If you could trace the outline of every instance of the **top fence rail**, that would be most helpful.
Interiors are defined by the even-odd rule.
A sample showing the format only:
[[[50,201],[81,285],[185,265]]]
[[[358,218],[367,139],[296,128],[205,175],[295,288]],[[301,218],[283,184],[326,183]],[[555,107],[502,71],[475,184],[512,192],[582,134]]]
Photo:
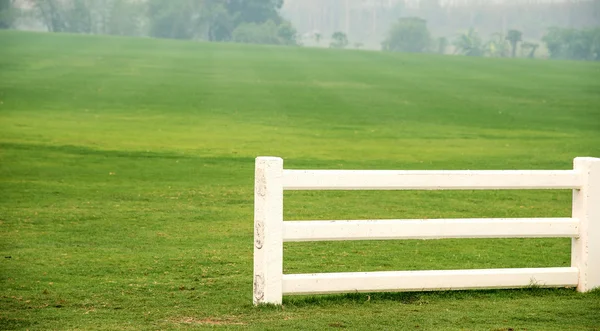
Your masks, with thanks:
[[[473,171],[419,171],[367,170],[283,170],[283,190],[290,190],[471,190],[512,189],[579,189],[582,185],[581,173],[575,170],[495,170]]]

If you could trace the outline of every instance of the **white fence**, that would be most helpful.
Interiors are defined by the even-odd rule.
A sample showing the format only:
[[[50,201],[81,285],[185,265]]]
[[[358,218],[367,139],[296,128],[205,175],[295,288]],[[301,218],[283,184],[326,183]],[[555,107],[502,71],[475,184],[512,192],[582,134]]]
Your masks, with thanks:
[[[363,171],[329,170],[283,170],[283,159],[274,157],[259,157],[256,161],[255,179],[254,266],[253,304],[281,304],[283,294],[314,294],[352,292],[444,290],[527,287],[533,283],[543,287],[577,287],[577,291],[584,292],[600,286],[600,158],[575,158],[573,170],[543,171]],[[364,272],[307,274],[283,274],[283,242],[302,241],[413,239],[468,238],[538,238],[543,237],[572,237],[571,267],[425,271]],[[283,190],[470,190],[475,189],[573,189],[572,218],[469,219],[328,221],[283,221]]]

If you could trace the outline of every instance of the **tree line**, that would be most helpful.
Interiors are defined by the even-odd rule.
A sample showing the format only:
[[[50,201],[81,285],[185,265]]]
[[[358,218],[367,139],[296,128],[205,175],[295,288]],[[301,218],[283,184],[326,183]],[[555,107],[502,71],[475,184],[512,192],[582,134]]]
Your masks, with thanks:
[[[12,28],[19,19],[32,19],[44,25],[48,31],[93,34],[103,34],[225,42],[229,41],[247,43],[291,45],[299,44],[298,33],[292,24],[280,14],[285,0],[0,0],[0,28]],[[435,17],[437,24],[451,16],[460,18],[461,3],[469,3],[472,13],[494,13],[481,8],[498,8],[462,0],[459,4],[441,8],[439,0],[423,0],[418,10],[427,13],[427,17],[400,17],[388,29],[381,48],[386,51],[447,54],[450,48],[452,53],[470,56],[509,57],[534,57],[540,43],[525,40],[523,30],[502,28],[500,32],[492,33],[488,39],[484,40],[477,29],[471,28],[451,40],[444,36],[433,38],[426,18]],[[576,27],[562,28],[549,28],[541,38],[547,49],[551,59],[600,60],[600,28]],[[347,48],[350,44],[347,33],[340,30],[332,32],[330,48]],[[593,0],[581,8],[599,8],[600,0]],[[481,18],[470,14],[470,22],[474,23]],[[322,37],[320,33],[314,33],[317,44]],[[363,44],[360,40],[353,47],[360,48]],[[550,3],[547,8],[556,8]]]
[[[201,40],[222,42],[229,41],[269,44],[282,44],[291,45],[296,44],[296,32],[292,25],[279,14],[284,0],[0,0],[0,28],[11,28],[20,18],[32,19],[42,23],[51,32],[58,32],[136,36],[145,36],[161,38]]]
[[[483,57],[518,57],[535,58],[535,53],[541,44],[524,40],[522,31],[514,29],[508,30],[506,34],[499,32],[493,33],[488,40],[484,40],[476,29],[472,28],[456,37],[452,42],[445,37],[433,38],[427,26],[427,20],[416,17],[402,17],[391,28],[382,44],[382,51],[416,53],[430,53],[447,54],[450,47],[454,49],[451,53],[468,56]],[[550,59],[562,59],[600,61],[600,27],[579,29],[553,27],[540,39],[546,46]],[[344,32],[338,31],[332,34],[329,48],[344,48],[349,47],[350,43],[347,36]],[[321,39],[321,34],[314,35],[315,40]],[[361,43],[355,43],[355,48],[360,48]]]
[[[517,29],[530,39],[539,40],[546,32],[548,27],[555,26],[582,29],[600,25],[600,0],[509,0],[499,1],[477,0],[373,0],[366,1],[352,0],[286,0],[282,9],[284,14],[291,19],[298,30],[304,34],[318,32],[324,36],[331,36],[334,32],[342,31],[353,39],[373,48],[380,44],[391,27],[399,17],[419,17],[427,21],[429,29],[434,35],[452,38],[456,32],[475,28],[481,35],[488,36],[496,32],[506,33],[509,28]]]
[[[456,37],[451,45],[447,37],[432,38],[425,19],[414,17],[408,17],[399,19],[392,27],[382,45],[383,50],[390,51],[421,53],[430,52],[446,54],[448,46],[453,46],[456,53],[468,56],[516,57],[519,49],[522,57],[534,58],[536,50],[541,46],[537,43],[524,40],[521,30],[511,29],[504,33],[499,32],[493,33],[488,40],[484,40],[476,30],[472,28]],[[546,33],[541,39],[548,50],[550,58],[557,59],[588,60],[600,61],[600,27],[580,29],[553,27],[548,29]]]

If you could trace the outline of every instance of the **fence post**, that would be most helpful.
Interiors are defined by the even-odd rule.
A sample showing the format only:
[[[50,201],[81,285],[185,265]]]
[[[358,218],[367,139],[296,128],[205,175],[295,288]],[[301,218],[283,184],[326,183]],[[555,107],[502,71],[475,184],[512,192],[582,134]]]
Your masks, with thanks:
[[[255,167],[255,192],[254,227],[254,266],[253,301],[255,305],[266,303],[273,304],[282,304],[283,250],[283,159],[275,157],[257,157]]]
[[[572,217],[578,219],[580,223],[579,237],[572,239],[571,266],[579,268],[579,279],[577,289],[580,292],[586,292],[600,286],[600,158],[580,157],[574,159],[574,169],[579,172],[582,180],[582,188],[573,190],[573,204]]]

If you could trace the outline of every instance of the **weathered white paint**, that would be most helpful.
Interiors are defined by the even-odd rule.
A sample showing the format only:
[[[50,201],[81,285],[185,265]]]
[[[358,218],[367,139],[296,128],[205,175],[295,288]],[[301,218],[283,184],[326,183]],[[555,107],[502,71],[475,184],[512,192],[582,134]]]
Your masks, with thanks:
[[[283,159],[274,157],[258,157],[255,163],[255,203],[254,226],[254,267],[253,300],[254,304],[268,303],[281,304],[282,297],[283,251],[283,237],[282,233],[283,223],[283,189],[282,185]]]
[[[579,235],[578,220],[570,218],[533,218],[529,219],[445,219],[423,220],[369,220],[347,221],[287,221],[283,223],[283,242],[304,241],[368,240],[411,239],[473,238],[533,238],[556,237],[575,237]]]
[[[318,274],[305,274],[283,275],[283,294],[316,294],[354,292],[401,291],[448,290],[477,289],[504,288],[519,288],[533,285],[547,287],[573,287],[577,285],[578,279],[578,269],[573,267],[564,268],[540,268],[504,269],[452,270],[430,271],[401,271],[379,272],[330,273]]]
[[[572,214],[574,218],[580,219],[580,237],[572,239],[572,252],[571,265],[580,270],[579,281],[576,289],[581,292],[589,291],[600,286],[600,159],[596,158],[576,158],[574,161],[574,167],[576,171],[580,172],[584,183],[580,190],[574,190],[573,195],[573,205]]]
[[[582,182],[579,173],[573,170],[545,171],[546,170],[518,171],[419,171],[370,170],[284,170],[283,186],[285,190],[439,190],[508,189],[570,189],[581,188]]]
[[[574,170],[548,171],[347,171],[325,170],[283,170],[283,160],[275,157],[260,157],[256,159],[255,192],[254,304],[269,303],[280,304],[284,293],[295,294],[335,293],[353,291],[398,291],[526,287],[532,285],[547,287],[562,286],[577,286],[578,291],[584,292],[600,286],[600,158],[576,158]],[[525,237],[573,237],[572,266],[567,268],[507,269],[433,271],[400,271],[386,272],[283,275],[283,241],[411,239],[464,238],[520,238]],[[354,190],[442,189],[574,189],[572,218],[490,219],[395,220],[351,221],[305,221],[283,222],[283,190]]]

